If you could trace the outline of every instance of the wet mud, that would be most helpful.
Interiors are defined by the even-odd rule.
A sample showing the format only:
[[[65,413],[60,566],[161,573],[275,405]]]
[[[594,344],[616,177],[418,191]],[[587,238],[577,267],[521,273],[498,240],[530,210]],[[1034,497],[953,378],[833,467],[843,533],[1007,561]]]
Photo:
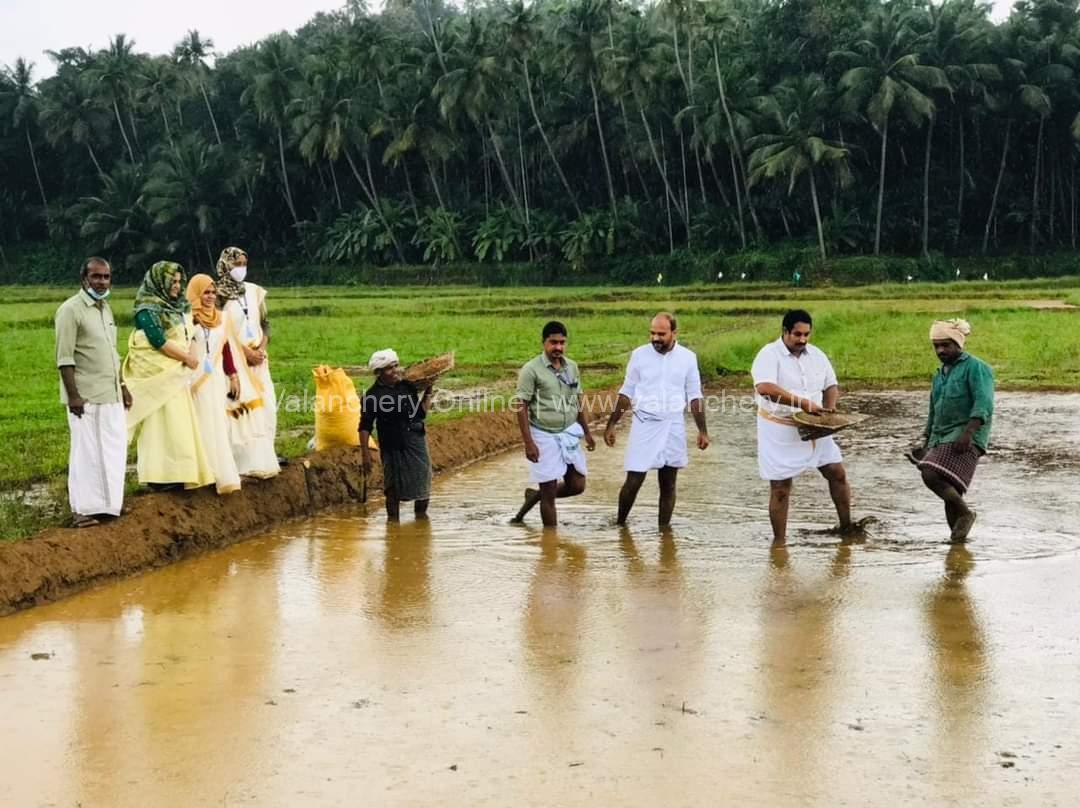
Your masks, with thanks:
[[[242,492],[219,498],[211,488],[193,492],[151,493],[127,499],[124,516],[96,527],[80,529],[55,528],[20,542],[0,543],[0,615],[55,600],[99,583],[223,547],[288,520],[307,516],[331,507],[358,501],[364,489],[358,449],[340,449],[312,453],[285,466],[279,476],[269,481],[245,480]],[[432,426],[428,436],[433,468],[437,474],[477,461],[521,441],[512,412],[478,414]],[[379,497],[382,481],[376,453],[376,463],[365,490],[372,499]],[[598,415],[605,415],[602,402],[609,400],[601,393],[593,397]]]
[[[673,529],[656,529],[656,482],[648,480],[626,530],[612,526],[623,454],[600,447],[591,455],[588,491],[560,505],[559,529],[507,525],[527,480],[520,452],[507,453],[440,476],[428,520],[388,524],[377,509],[348,508],[280,525],[245,542],[0,619],[0,734],[18,741],[19,762],[0,781],[0,805],[525,806],[1073,806],[1080,783],[1080,609],[1076,425],[1080,396],[999,395],[994,450],[977,472],[969,499],[980,514],[970,545],[949,547],[943,512],[900,454],[920,428],[924,398],[895,393],[851,397],[853,408],[875,413],[875,419],[841,436],[857,517],[875,519],[855,541],[827,533],[834,520],[824,481],[807,473],[794,484],[791,546],[770,552],[765,487],[755,476],[752,414],[713,415],[713,446],[682,472]]]

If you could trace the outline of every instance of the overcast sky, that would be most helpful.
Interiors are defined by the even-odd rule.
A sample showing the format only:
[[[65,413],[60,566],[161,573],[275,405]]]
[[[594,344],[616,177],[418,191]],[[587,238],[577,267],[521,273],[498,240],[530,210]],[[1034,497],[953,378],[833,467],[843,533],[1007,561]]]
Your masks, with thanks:
[[[0,64],[11,65],[19,55],[36,64],[35,77],[41,78],[52,73],[52,63],[43,51],[79,46],[94,50],[105,47],[113,34],[124,33],[135,40],[137,51],[158,54],[168,52],[188,29],[196,29],[214,42],[215,51],[226,52],[280,30],[294,31],[319,12],[343,8],[344,0],[171,0],[167,2],[148,2],[144,0],[0,0]],[[994,16],[1000,19],[1006,17],[1014,0],[996,0]]]

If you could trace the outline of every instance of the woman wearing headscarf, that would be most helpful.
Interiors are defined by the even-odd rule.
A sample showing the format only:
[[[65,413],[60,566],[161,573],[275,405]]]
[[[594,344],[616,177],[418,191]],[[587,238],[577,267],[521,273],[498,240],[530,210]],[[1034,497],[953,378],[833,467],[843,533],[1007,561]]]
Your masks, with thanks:
[[[189,386],[192,370],[198,368],[199,361],[193,350],[194,326],[188,302],[182,293],[185,273],[180,265],[172,262],[157,262],[148,271],[136,293],[134,310],[135,328],[129,337],[128,352],[123,364],[123,376],[135,402],[128,412],[128,441],[137,438],[137,466],[139,483],[158,485],[170,485],[196,488],[215,482],[214,474],[205,450]]]
[[[226,404],[235,400],[239,392],[239,381],[232,358],[232,353],[224,315],[216,306],[216,287],[212,278],[205,274],[195,274],[188,283],[186,294],[194,319],[194,336],[193,345],[199,364],[192,377],[191,392],[203,442],[213,470],[218,495],[240,490],[241,481],[233,455],[229,433],[229,416]]]
[[[240,383],[239,400],[250,418],[247,424],[230,420],[233,453],[240,474],[260,478],[273,477],[280,471],[274,444],[276,433],[276,397],[266,352],[270,334],[265,302],[266,290],[246,280],[248,257],[239,247],[228,247],[223,250],[217,263],[217,294],[232,342],[238,349],[233,356]]]

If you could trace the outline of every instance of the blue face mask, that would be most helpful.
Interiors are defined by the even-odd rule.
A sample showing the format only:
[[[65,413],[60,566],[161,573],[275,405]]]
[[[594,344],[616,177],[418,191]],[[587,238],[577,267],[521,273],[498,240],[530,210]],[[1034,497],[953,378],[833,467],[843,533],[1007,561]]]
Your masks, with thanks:
[[[99,293],[88,285],[85,289],[89,296],[94,300],[99,301],[107,299],[110,295],[112,289],[106,289],[103,293]]]

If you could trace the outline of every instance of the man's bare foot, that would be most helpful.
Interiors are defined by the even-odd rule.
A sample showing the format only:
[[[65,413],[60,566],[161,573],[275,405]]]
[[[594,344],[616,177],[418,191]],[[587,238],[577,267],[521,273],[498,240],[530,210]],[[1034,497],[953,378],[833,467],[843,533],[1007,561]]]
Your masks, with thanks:
[[[955,544],[965,543],[976,520],[977,513],[973,510],[968,510],[957,518],[951,534],[950,541]]]
[[[540,493],[538,489],[532,488],[526,488],[524,492],[524,502],[521,508],[510,521],[511,524],[520,524],[524,522],[524,517],[536,504],[540,498]]]

